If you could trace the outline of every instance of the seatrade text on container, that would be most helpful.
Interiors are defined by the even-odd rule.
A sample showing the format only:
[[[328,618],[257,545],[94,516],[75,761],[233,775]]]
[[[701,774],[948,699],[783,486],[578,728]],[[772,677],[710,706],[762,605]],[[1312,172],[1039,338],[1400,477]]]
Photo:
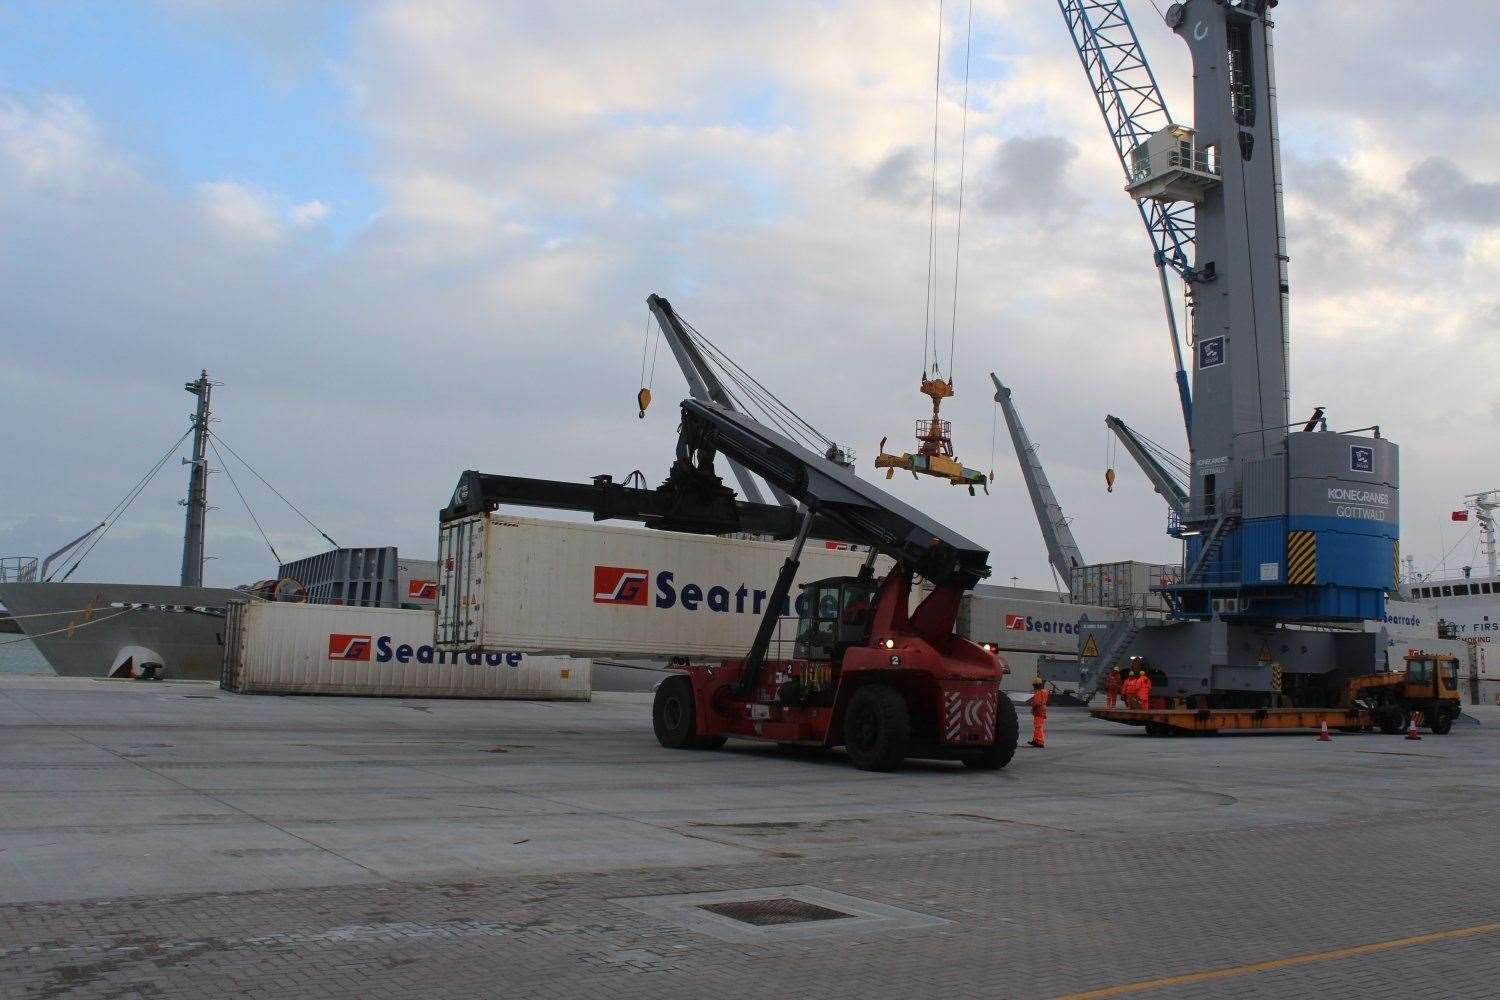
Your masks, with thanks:
[[[519,667],[525,655],[517,652],[451,653],[435,649],[430,645],[397,644],[391,635],[374,636],[366,634],[330,633],[327,659],[336,661],[385,663],[389,662],[429,664],[465,663],[471,666]]]
[[[661,570],[653,576],[647,569],[595,565],[593,579],[593,603],[645,607],[649,603],[664,610],[679,606],[690,613],[704,608],[711,612],[761,615],[769,595],[766,590],[751,588],[742,582],[732,586],[720,584],[703,585],[695,582],[679,582],[673,570]],[[797,595],[795,612],[800,615],[805,609],[807,594]],[[792,602],[788,599],[783,601],[781,615],[789,615]],[[647,580],[654,580],[654,590],[648,593]]]

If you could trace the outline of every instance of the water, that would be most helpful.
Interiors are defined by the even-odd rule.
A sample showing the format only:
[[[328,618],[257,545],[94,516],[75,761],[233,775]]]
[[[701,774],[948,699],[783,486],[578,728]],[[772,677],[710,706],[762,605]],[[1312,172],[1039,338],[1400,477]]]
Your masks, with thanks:
[[[24,636],[10,633],[0,633],[0,676],[16,676],[36,674],[51,675],[55,673],[34,644]]]

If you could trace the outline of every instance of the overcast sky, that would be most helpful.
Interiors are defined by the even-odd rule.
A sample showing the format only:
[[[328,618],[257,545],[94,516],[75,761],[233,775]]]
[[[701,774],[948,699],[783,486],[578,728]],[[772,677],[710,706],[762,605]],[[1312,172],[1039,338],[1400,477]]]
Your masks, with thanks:
[[[394,544],[412,558],[435,550],[435,517],[463,468],[580,481],[599,472],[666,474],[683,379],[662,354],[648,420],[634,414],[649,293],[657,292],[816,425],[857,449],[866,476],[881,436],[904,449],[919,415],[936,25],[935,2],[513,3],[418,0],[352,4],[184,2],[0,5],[0,470],[0,554],[44,554],[99,520],[183,431],[192,401],[181,384],[209,369],[221,437],[342,545]],[[1377,424],[1402,447],[1403,547],[1423,569],[1475,561],[1475,543],[1448,516],[1465,493],[1500,486],[1495,373],[1500,362],[1500,118],[1492,0],[1454,0],[1425,15],[1415,6],[1289,0],[1275,14],[1291,266],[1293,414],[1325,404],[1336,429]],[[952,419],[958,457],[974,468],[991,468],[991,369],[1009,382],[1088,560],[1177,559],[1161,502],[1122,454],[1114,494],[1104,492],[1107,412],[1182,452],[1165,326],[1147,243],[1055,2],[988,0],[976,4]],[[1002,422],[990,497],[898,477],[891,489],[991,547],[995,582],[1049,583],[1045,554]],[[186,469],[169,464],[74,578],[175,582]],[[939,316],[950,316],[965,4],[949,0],[945,34],[938,185]],[[207,582],[228,585],[271,575],[275,564],[224,475],[211,479]],[[1144,1],[1129,5],[1177,118],[1190,118],[1187,49]],[[283,558],[318,552],[321,539],[231,459],[231,470]]]

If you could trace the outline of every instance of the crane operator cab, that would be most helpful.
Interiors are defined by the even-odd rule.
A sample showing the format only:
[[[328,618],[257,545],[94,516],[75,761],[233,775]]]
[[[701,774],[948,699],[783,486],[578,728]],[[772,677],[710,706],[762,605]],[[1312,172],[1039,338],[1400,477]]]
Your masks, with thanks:
[[[868,640],[878,582],[869,577],[844,576],[824,579],[805,584],[803,590],[806,600],[800,602],[802,609],[798,619],[794,657],[798,660],[840,663],[845,650],[852,646],[864,645]]]

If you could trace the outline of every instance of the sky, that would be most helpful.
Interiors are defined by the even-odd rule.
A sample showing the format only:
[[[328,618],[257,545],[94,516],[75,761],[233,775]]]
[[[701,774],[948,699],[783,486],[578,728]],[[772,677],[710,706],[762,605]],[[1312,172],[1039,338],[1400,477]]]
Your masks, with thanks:
[[[649,295],[655,291],[818,428],[855,448],[867,476],[881,437],[904,450],[928,400],[919,395],[928,263],[938,4],[889,0],[605,4],[406,0],[347,4],[259,0],[0,4],[0,554],[46,554],[102,519],[184,432],[193,399],[179,387],[209,370],[219,438],[341,545],[395,545],[409,558],[435,552],[437,516],[463,469],[571,480],[638,469],[657,482],[669,467],[683,379],[662,353],[647,419],[635,416]],[[1476,562],[1475,534],[1448,518],[1465,494],[1500,486],[1496,369],[1500,367],[1500,112],[1487,97],[1500,86],[1489,23],[1496,0],[1456,0],[1431,18],[1399,5],[1290,0],[1275,12],[1290,255],[1292,413],[1327,405],[1335,429],[1376,425],[1402,447],[1402,545],[1421,571]],[[899,477],[888,488],[991,548],[992,581],[1050,586],[1045,551],[987,379],[994,370],[1009,384],[1088,561],[1179,559],[1162,502],[1122,453],[1114,492],[1105,492],[1107,413],[1184,452],[1169,346],[1146,238],[1056,4],[1035,0],[980,0],[973,5],[961,249],[955,256],[967,4],[944,7],[936,195],[939,354],[958,391],[943,407],[964,464],[996,473],[989,496]],[[272,576],[276,562],[237,494],[241,490],[283,560],[321,551],[321,538],[231,456],[212,454],[206,583],[228,585]],[[186,469],[171,459],[72,578],[174,583],[179,571]],[[1190,117],[1188,52],[1143,0],[1128,5],[1171,107]]]

